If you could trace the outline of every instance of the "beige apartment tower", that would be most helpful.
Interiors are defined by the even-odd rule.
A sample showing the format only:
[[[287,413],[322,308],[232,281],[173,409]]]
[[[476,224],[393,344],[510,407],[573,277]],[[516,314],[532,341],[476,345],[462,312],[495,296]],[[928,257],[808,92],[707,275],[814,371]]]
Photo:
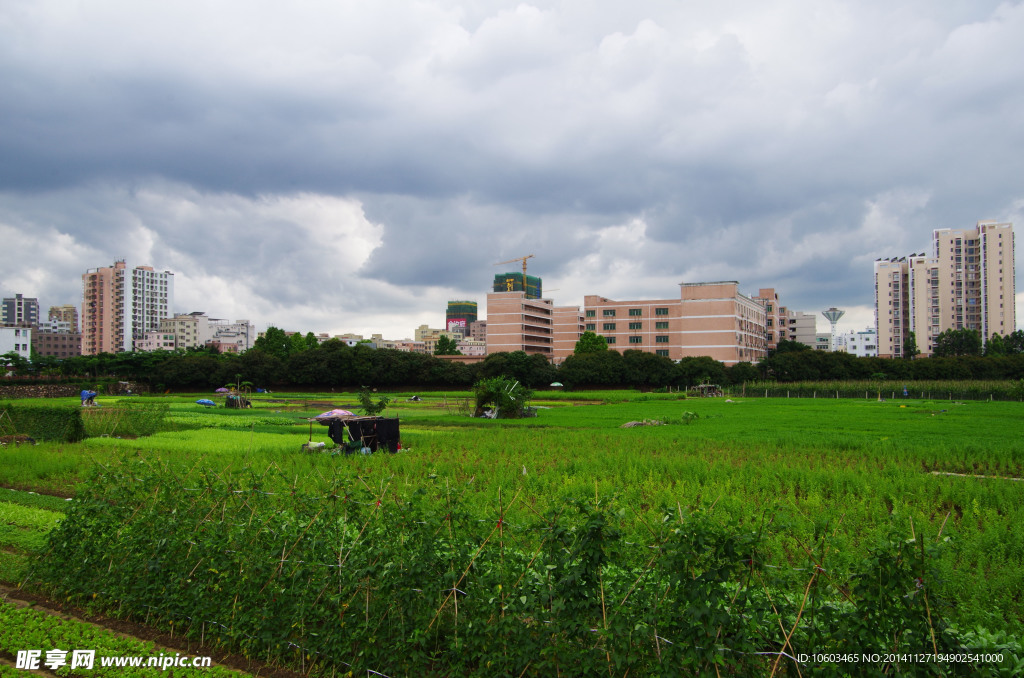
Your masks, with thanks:
[[[1012,224],[983,220],[973,229],[940,229],[933,232],[931,257],[920,254],[876,261],[874,266],[876,325],[878,336],[878,356],[883,357],[903,357],[906,338],[913,331],[921,356],[932,355],[935,338],[943,331],[961,329],[976,330],[985,342],[994,334],[1007,335],[1015,330],[1014,239]]]
[[[49,321],[54,322],[67,323],[71,332],[77,333],[79,325],[79,309],[73,305],[67,304],[66,305],[54,306],[49,307],[48,316]]]

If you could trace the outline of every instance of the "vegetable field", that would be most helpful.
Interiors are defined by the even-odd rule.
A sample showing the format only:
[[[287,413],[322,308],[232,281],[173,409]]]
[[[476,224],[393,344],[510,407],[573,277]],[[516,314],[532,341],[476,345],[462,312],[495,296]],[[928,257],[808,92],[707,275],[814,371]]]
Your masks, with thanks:
[[[988,653],[990,660],[957,667],[895,662],[888,673],[1011,675],[1024,666],[1019,642],[1024,630],[1024,448],[1020,435],[1021,403],[914,399],[743,398],[681,399],[677,394],[598,393],[545,395],[536,418],[482,421],[463,416],[466,393],[434,394],[415,402],[396,397],[386,415],[401,417],[403,451],[395,455],[337,455],[323,428],[304,419],[332,407],[355,407],[352,394],[273,396],[245,412],[201,408],[185,398],[153,399],[168,410],[158,426],[146,407],[151,436],[105,437],[3,450],[0,485],[76,495],[65,517],[57,523],[27,507],[0,512],[10,524],[49,532],[47,543],[24,538],[24,586],[308,672],[336,674],[607,675],[845,675],[842,665],[800,663],[798,655],[816,652]],[[308,439],[329,443],[321,453],[299,452]]]

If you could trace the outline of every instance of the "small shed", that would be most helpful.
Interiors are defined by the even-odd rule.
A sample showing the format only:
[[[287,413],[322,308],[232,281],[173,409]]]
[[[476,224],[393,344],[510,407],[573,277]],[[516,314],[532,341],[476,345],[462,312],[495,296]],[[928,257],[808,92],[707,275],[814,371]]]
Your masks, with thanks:
[[[692,386],[689,390],[690,394],[696,397],[723,397],[723,392],[720,386],[716,384],[698,384],[700,385]]]
[[[337,445],[350,454],[367,447],[372,453],[383,450],[396,454],[401,448],[399,418],[391,418],[376,416],[352,416],[340,415],[327,417],[321,416],[312,420],[328,427],[328,437]]]

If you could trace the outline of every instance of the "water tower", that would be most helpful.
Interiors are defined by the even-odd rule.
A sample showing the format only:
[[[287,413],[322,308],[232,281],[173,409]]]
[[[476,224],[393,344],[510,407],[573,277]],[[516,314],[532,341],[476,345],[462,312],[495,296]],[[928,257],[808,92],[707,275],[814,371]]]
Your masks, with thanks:
[[[823,316],[830,322],[831,328],[830,351],[836,351],[836,324],[846,312],[830,306],[830,308],[822,312]]]

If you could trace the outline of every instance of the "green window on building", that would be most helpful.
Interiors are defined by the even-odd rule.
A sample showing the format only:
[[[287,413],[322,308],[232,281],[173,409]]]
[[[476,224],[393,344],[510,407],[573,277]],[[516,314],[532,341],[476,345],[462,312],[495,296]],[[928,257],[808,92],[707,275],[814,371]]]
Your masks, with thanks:
[[[642,328],[642,322],[632,322],[630,323],[629,324],[629,329],[632,330],[641,330]]]
[[[615,331],[616,327],[616,323],[603,323],[602,327],[603,331]]]
[[[630,309],[629,310],[629,316],[641,316],[642,314],[642,309],[638,308],[632,308]]]
[[[669,309],[666,307],[655,308],[655,314],[659,316],[665,316],[669,315]]]
[[[669,343],[669,337],[666,335],[657,335],[656,338],[656,343]]]
[[[638,344],[642,343],[642,337],[640,336],[630,336],[629,339],[629,343],[634,344]]]
[[[656,329],[661,330],[666,330],[670,327],[668,321],[659,321],[657,322],[656,323]]]

